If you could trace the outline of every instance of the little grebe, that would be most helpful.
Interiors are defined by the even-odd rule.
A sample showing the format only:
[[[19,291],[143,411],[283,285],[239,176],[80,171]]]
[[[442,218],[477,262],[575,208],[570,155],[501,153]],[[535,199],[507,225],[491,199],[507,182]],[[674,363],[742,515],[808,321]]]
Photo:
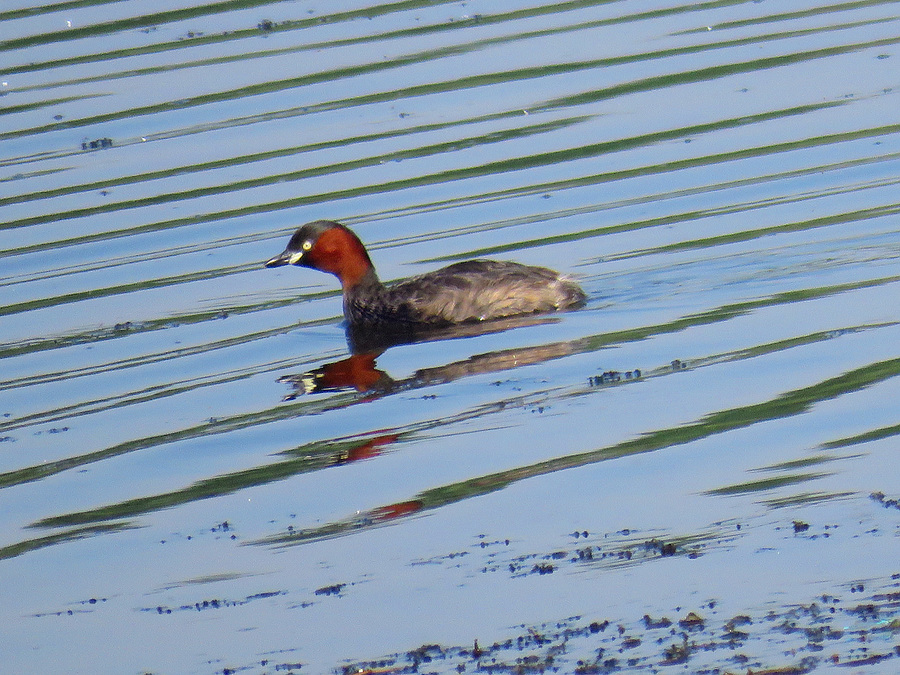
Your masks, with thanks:
[[[332,221],[319,220],[304,225],[296,231],[284,252],[264,263],[266,267],[277,267],[289,264],[308,267],[334,274],[342,284],[344,316],[350,325],[438,326],[569,308],[582,304],[587,297],[578,285],[549,269],[510,262],[485,260],[466,261],[386,286],[379,281],[367,251],[357,236],[344,226]]]

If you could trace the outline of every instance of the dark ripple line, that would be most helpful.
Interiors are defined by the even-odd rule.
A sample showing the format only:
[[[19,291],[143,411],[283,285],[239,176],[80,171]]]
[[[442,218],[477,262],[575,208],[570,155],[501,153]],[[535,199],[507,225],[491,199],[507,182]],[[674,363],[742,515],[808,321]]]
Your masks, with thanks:
[[[565,234],[547,235],[537,239],[524,240],[494,245],[452,254],[436,256],[416,261],[420,263],[446,262],[527,249],[565,242],[578,241],[599,236],[700,220],[714,216],[746,212],[770,207],[774,204],[793,203],[869,189],[870,185],[841,187],[818,193],[770,199],[678,213],[673,213],[643,220],[618,223]],[[607,257],[608,260],[629,258],[666,252],[713,247],[726,244],[752,240],[775,234],[804,231],[823,227],[886,217],[900,213],[900,204],[888,204],[847,212],[834,213],[816,218],[779,224],[763,228],[745,230],[699,239],[685,240],[662,246],[642,249]],[[875,188],[898,184],[900,178],[876,183]]]
[[[572,10],[565,5],[584,5],[603,4],[595,2],[573,2],[494,15],[481,15],[449,23],[401,29],[372,35],[365,35],[253,52],[208,58],[91,76],[58,82],[38,84],[17,88],[17,92],[46,89],[84,83],[101,82],[150,74],[270,57],[309,51],[317,51],[345,46],[398,39],[448,30],[456,30],[469,25],[491,25],[537,15],[562,13]],[[481,39],[433,50],[418,52],[422,62],[459,53],[470,53],[491,46],[556,35],[640,20],[663,15],[693,11],[731,3],[713,2],[589,21]],[[892,21],[894,18],[876,18],[827,26],[821,26],[733,39],[704,44],[665,49],[633,55],[625,55],[603,59],[603,65],[615,65],[743,45],[847,29]],[[46,68],[72,65],[68,59],[45,63]],[[254,35],[257,30],[227,32],[228,37]],[[37,64],[29,64],[5,72],[36,69]],[[284,31],[290,22],[276,24],[272,31]],[[185,46],[181,40],[173,44],[173,49]],[[73,57],[72,61],[80,62],[88,57]]]
[[[163,288],[213,278],[219,278],[257,269],[260,265],[256,263],[246,263],[238,265],[211,270],[187,273],[174,276],[126,283],[100,288],[94,288],[63,294],[56,296],[26,301],[0,306],[0,316],[4,316],[86,300],[157,288]]]
[[[782,12],[740,20],[736,20],[713,24],[711,28],[715,30],[723,30],[792,20],[817,16],[829,13],[843,12],[884,5],[896,4],[899,0],[856,0],[851,2],[846,2],[794,11]],[[688,34],[706,32],[710,27],[704,27],[681,32],[675,34]]]
[[[145,232],[156,232],[196,224],[338,200],[519,170],[527,169],[596,156],[601,154],[700,132],[740,126],[791,115],[798,115],[821,109],[848,104],[846,100],[809,105],[719,121],[641,136],[509,159],[418,176],[277,201],[141,225],[50,242],[46,242],[0,251],[0,258],[39,250],[44,251],[77,244],[114,239]],[[656,172],[665,173],[683,169],[778,153],[900,131],[900,124],[868,129],[745,149],[617,171],[594,177],[594,182],[603,182]],[[18,228],[55,220],[99,213],[103,207],[93,207],[61,214],[28,218],[6,223],[0,229]]]
[[[218,386],[247,379],[260,374],[296,368],[304,364],[302,359],[293,358],[246,366],[242,368],[167,382],[156,383],[143,388],[90,400],[84,400],[48,410],[44,410],[21,416],[5,422],[0,422],[0,431],[6,432],[95,414],[164,399],[187,392],[194,392],[213,386]],[[223,345],[215,344],[202,346],[190,353],[206,353],[259,339],[264,339],[289,329],[277,329],[243,337],[240,341],[222,341],[229,343]],[[98,367],[85,375],[105,373],[122,368],[130,368],[186,355],[179,352],[163,358],[146,358],[140,363],[114,364],[109,367]]]
[[[292,78],[255,84],[235,89],[136,107],[131,109],[0,133],[0,140],[92,125],[101,123],[245,98],[332,80],[336,78],[361,75],[421,62],[421,54],[413,54],[385,63],[364,64]],[[594,91],[551,100],[531,108],[536,111],[594,102],[637,92],[665,88],[674,85],[713,80],[741,73],[768,69],[879,47],[900,43],[900,37],[891,37],[750,60],[640,79]],[[307,114],[398,100],[570,73],[605,66],[607,58],[580,62],[546,65],[469,76],[441,82],[423,84],[299,107],[294,110]]]
[[[0,51],[10,51],[35,46],[107,35],[111,33],[158,25],[193,18],[289,2],[293,0],[223,0],[218,2],[187,8],[164,11],[157,13],[119,19],[108,22],[70,28],[65,31],[41,34],[0,41]],[[450,0],[406,0],[390,5],[382,6],[373,10],[356,10],[334,15],[324,15],[299,21],[305,25],[319,25],[324,22],[344,21],[367,16],[374,12],[387,13],[452,1]],[[9,17],[13,12],[0,13],[0,20],[19,17]],[[392,8],[387,11],[377,12],[386,7]],[[257,28],[253,32],[260,32]]]
[[[70,0],[68,1],[41,5],[37,7],[26,7],[14,10],[4,11],[0,11],[0,21],[19,19],[86,7],[95,7],[110,4],[116,4],[122,0]]]
[[[613,4],[619,0],[570,0],[569,2],[555,3],[498,14],[482,14],[452,22],[388,31],[380,34],[340,39],[325,43],[314,43],[298,46],[298,51],[419,36],[465,29],[475,25],[490,25],[554,14],[564,13],[586,7]],[[24,64],[0,71],[0,75],[50,69],[89,62],[102,61],[173,50],[182,49],[187,45],[183,41],[172,42],[67,58],[52,61]],[[585,23],[583,27],[594,27],[617,24],[736,5],[745,4],[746,0],[713,0],[706,2],[669,8],[665,8]],[[202,45],[245,38],[259,35],[258,28],[194,37],[188,46]],[[272,32],[302,29],[320,24],[322,19],[307,19],[281,22],[273,25]],[[330,15],[329,23],[368,17],[408,9],[404,8],[387,12],[377,12],[378,8],[366,10],[362,17],[354,14],[347,19],[340,19],[344,14]],[[432,6],[438,2],[449,4],[446,0],[435,0],[425,5]],[[553,34],[556,29],[548,29],[547,34]]]
[[[0,206],[38,200],[114,187],[258,162],[326,149],[401,137],[484,122],[520,117],[521,111],[509,111],[460,120],[423,125],[392,131],[356,136],[278,149],[196,164],[108,179],[85,184],[70,185],[52,189],[0,198]],[[376,164],[380,162],[421,156],[482,143],[502,141],[521,136],[555,130],[591,119],[593,115],[582,115],[548,122],[489,132],[479,136],[472,136],[407,150],[399,150],[354,161],[331,165],[341,171]],[[190,198],[199,195],[237,190],[306,176],[308,171],[314,171],[313,175],[320,175],[327,167],[300,170],[222,185],[196,189],[194,194],[186,192],[157,195],[156,198],[170,197],[167,201]]]

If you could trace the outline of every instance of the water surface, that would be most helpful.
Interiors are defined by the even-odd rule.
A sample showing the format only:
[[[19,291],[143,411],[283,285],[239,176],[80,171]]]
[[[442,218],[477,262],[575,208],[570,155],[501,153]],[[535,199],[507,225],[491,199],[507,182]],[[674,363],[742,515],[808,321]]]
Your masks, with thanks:
[[[6,4],[0,12],[0,205],[0,557],[4,664],[13,672],[169,673],[284,672],[416,668],[446,673],[482,668],[606,672],[615,670],[895,672],[898,661],[897,569],[900,334],[900,127],[897,2],[437,2],[244,2]],[[442,334],[355,358],[368,375],[355,386],[326,386],[320,375],[350,357],[335,280],[307,269],[262,269],[298,225],[321,217],[348,223],[368,245],[382,278],[389,281],[476,256],[552,266],[580,280],[590,300],[578,311]]]

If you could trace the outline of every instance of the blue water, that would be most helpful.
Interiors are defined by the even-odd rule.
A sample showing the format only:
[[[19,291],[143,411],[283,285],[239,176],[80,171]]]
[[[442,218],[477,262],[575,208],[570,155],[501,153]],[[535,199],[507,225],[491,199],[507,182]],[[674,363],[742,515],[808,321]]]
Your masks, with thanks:
[[[898,416],[900,248],[900,116],[897,101],[897,2],[524,3],[515,2],[159,3],[135,1],[60,5],[7,4],[0,12],[0,258],[0,621],[8,672],[162,673],[325,672],[408,666],[421,645],[442,645],[428,672],[544,663],[544,668],[712,671],[782,668],[891,673],[897,665]],[[493,257],[552,267],[578,279],[590,297],[582,310],[390,347],[375,360],[377,386],[306,392],[309,375],[349,357],[336,280],[306,268],[263,269],[299,224],[321,218],[340,220],[361,235],[385,281],[464,258]],[[677,622],[692,612],[705,619],[700,632]],[[673,628],[652,627],[643,616],[671,618]]]

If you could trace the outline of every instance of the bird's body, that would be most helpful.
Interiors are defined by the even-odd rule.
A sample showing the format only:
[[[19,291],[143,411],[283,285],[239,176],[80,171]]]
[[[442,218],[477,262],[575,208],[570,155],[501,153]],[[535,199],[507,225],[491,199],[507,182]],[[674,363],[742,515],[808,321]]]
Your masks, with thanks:
[[[290,264],[305,266],[334,274],[342,283],[345,319],[353,326],[439,326],[570,308],[584,303],[586,296],[578,285],[549,269],[504,261],[474,260],[457,263],[441,269],[387,285],[380,283],[365,247],[351,230],[339,224],[329,221],[316,221],[302,226],[293,236],[284,252],[266,263],[267,268]]]

